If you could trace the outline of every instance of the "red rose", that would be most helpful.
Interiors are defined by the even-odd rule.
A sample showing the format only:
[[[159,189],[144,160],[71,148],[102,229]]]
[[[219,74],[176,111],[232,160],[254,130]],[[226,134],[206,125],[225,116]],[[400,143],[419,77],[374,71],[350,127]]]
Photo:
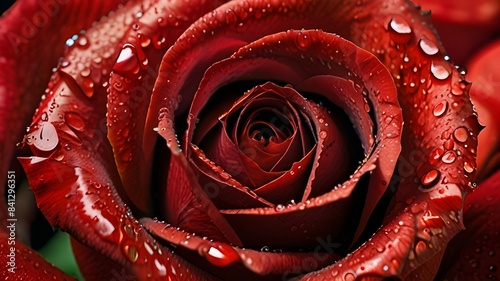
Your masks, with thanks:
[[[35,107],[27,101],[39,96],[49,77],[34,79],[24,73],[51,70],[63,50],[52,50],[75,32],[55,70],[23,142],[35,156],[20,158],[38,205],[52,225],[72,234],[75,254],[84,275],[90,280],[116,278],[116,271],[140,279],[209,280],[215,279],[242,280],[299,278],[317,280],[395,277],[405,279],[431,280],[435,275],[449,240],[462,229],[463,197],[474,188],[478,126],[468,94],[470,84],[463,73],[452,65],[431,29],[430,17],[407,1],[370,2],[294,1],[251,1],[231,1],[218,7],[209,1],[165,1],[158,3],[128,2],[92,25],[74,17],[76,23],[57,28],[69,14],[80,12],[94,21],[113,6],[84,10],[79,3],[26,1],[18,4],[2,18],[0,63],[8,65],[6,75],[0,78],[0,92],[4,105],[2,131],[16,134],[2,134],[2,151],[7,152],[0,169],[7,170],[12,149],[24,120]],[[28,268],[29,261],[17,259],[18,263]],[[38,270],[34,268],[23,272],[27,277]],[[48,36],[59,29],[62,36]]]

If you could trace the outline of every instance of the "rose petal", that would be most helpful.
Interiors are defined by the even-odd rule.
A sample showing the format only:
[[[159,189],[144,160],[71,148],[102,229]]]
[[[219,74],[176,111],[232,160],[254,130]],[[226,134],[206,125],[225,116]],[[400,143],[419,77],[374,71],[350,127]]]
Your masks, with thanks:
[[[78,264],[78,267],[83,276],[88,280],[110,280],[113,278],[120,280],[135,280],[134,276],[129,273],[124,267],[104,256],[97,251],[87,247],[71,237],[71,244],[74,256]]]
[[[418,0],[414,2],[421,5],[424,10],[431,10],[433,21],[443,43],[453,60],[461,65],[465,64],[468,58],[478,50],[482,46],[489,41],[500,28],[500,3],[495,0],[484,0],[472,2],[468,1],[440,1]]]
[[[169,168],[165,191],[166,204],[163,207],[169,222],[187,231],[199,233],[212,237],[221,241],[231,243],[235,245],[241,245],[241,241],[234,231],[220,214],[196,181],[196,177],[192,173],[187,161],[182,154],[175,153],[170,156]]]
[[[193,234],[178,230],[170,225],[148,219],[143,219],[142,222],[148,230],[158,237],[163,239],[176,246],[176,250],[184,255],[191,256],[189,260],[198,266],[225,279],[252,280],[274,280],[280,277],[284,278],[296,275],[322,267],[333,262],[340,257],[334,253],[336,245],[332,244],[330,240],[321,242],[314,253],[289,253],[258,251],[239,248],[218,242],[212,242]]]
[[[500,230],[500,213],[498,209],[500,202],[500,172],[497,172],[485,181],[481,183],[473,193],[468,195],[465,201],[464,216],[463,220],[466,230],[460,233],[450,241],[450,243],[446,250],[442,265],[439,272],[438,280],[444,279],[453,280],[482,280],[494,279],[499,277],[497,271],[500,265],[498,261],[498,255],[500,252],[500,239],[498,234]]]
[[[94,21],[116,7],[123,0],[116,0],[103,2],[97,1],[47,1],[28,0],[24,1],[18,1],[0,18],[0,68],[3,69],[0,78],[0,137],[0,149],[2,157],[0,164],[0,190],[3,194],[8,167],[15,152],[15,145],[22,137],[33,113],[46,86],[50,76],[50,71],[56,64],[65,46],[64,41],[72,35],[89,25]],[[35,78],[26,73],[38,73]],[[5,210],[2,206],[0,213],[4,215]],[[2,196],[0,202],[4,202]]]
[[[15,239],[15,236],[10,235],[2,230],[0,233],[0,261],[3,266],[0,276],[3,280],[28,280],[35,276],[47,279],[56,278],[59,280],[77,280],[72,277],[68,276],[46,260],[33,250],[23,245],[20,241]],[[15,222],[14,224],[14,228],[7,228],[7,230],[15,232]]]
[[[42,104],[26,138],[36,157],[21,159],[40,207],[52,224],[66,230],[84,244],[117,261],[141,279],[147,276],[169,276],[174,279],[173,271],[183,275],[187,269],[197,278],[207,275],[189,266],[165,249],[151,246],[154,241],[140,226],[120,199],[128,200],[126,195],[118,196],[115,188],[123,190],[114,162],[111,148],[106,138],[106,123],[105,112],[107,76],[122,46],[114,44],[115,36],[123,36],[128,29],[128,20],[138,16],[135,12],[145,3],[138,3],[118,10],[112,19],[106,18],[82,35],[79,40],[86,38],[85,43],[78,41],[68,52],[68,58],[63,59],[60,70],[55,73],[49,87],[49,93]],[[55,202],[71,202],[75,205],[68,210],[66,204],[54,205]],[[181,264],[170,265],[170,259],[181,261]],[[81,68],[86,62],[90,62],[89,68]],[[117,24],[111,29],[110,19]],[[113,32],[108,36],[100,37],[107,32]],[[103,193],[99,194],[102,187]]]
[[[178,37],[193,21],[212,9],[214,4],[208,1],[196,2],[176,2],[143,3],[141,7],[128,22],[129,28],[121,41],[113,44],[121,47],[120,54],[114,66],[109,82],[109,91],[107,107],[108,137],[113,147],[116,162],[126,193],[140,210],[147,213],[151,213],[150,194],[150,177],[154,143],[143,143],[144,122],[149,105],[149,100],[162,56]]]
[[[356,278],[375,275],[383,277],[394,276],[413,279],[419,278],[411,273],[417,268],[424,265],[445,248],[448,241],[462,229],[461,218],[461,203],[466,192],[473,186],[471,182],[474,178],[474,170],[463,166],[467,162],[474,166],[474,150],[476,146],[476,136],[479,128],[471,106],[468,101],[467,84],[462,75],[445,59],[434,35],[425,28],[430,25],[429,20],[418,15],[419,10],[399,3],[391,3],[386,6],[375,8],[380,21],[372,23],[375,28],[370,30],[371,38],[377,38],[377,42],[369,41],[360,44],[376,51],[376,45],[389,46],[380,57],[388,65],[399,88],[400,101],[405,113],[405,122],[408,128],[403,136],[403,150],[399,162],[398,175],[401,179],[390,184],[398,186],[395,206],[382,227],[372,238],[373,246],[384,250],[373,259],[360,257],[367,257],[365,250],[367,246],[363,245],[342,261],[313,275],[304,275],[304,280],[311,277],[321,278],[335,273],[346,278]],[[388,250],[388,244],[383,239],[387,236],[391,239],[404,238],[408,239],[398,245],[398,250]],[[432,40],[436,53],[418,43],[425,34],[425,40]],[[409,224],[415,233],[402,234],[397,225],[404,226]],[[447,149],[460,156],[441,158]],[[347,268],[338,266],[358,260],[364,261]],[[435,274],[436,267],[427,269],[429,276]],[[393,15],[393,9],[398,11],[398,18]],[[365,264],[371,264],[368,269]],[[400,52],[405,55],[397,56]],[[434,153],[440,157],[433,157]]]
[[[500,97],[498,93],[500,90],[500,71],[495,59],[500,56],[500,41],[499,40],[489,45],[470,60],[468,78],[474,81],[471,88],[471,98],[479,115],[479,122],[486,127],[479,135],[478,143],[477,160],[478,164],[477,168],[479,172],[478,179],[480,181],[487,178],[500,167],[500,158],[499,154],[500,146],[500,126],[498,114],[498,108],[500,108]]]
[[[79,241],[117,262],[140,279],[144,279],[150,276],[154,278],[170,278],[175,280],[182,275],[195,280],[212,280],[210,276],[187,263],[167,249],[157,244],[155,240],[149,235],[132,215],[129,209],[124,206],[113,185],[108,184],[110,181],[105,174],[95,173],[86,168],[74,167],[67,163],[61,163],[56,160],[38,157],[20,159],[26,171],[39,206],[53,227],[57,227],[69,233]],[[101,166],[95,166],[95,171],[105,171]]]
[[[342,73],[335,70],[330,70],[326,63],[321,64],[319,61],[326,60],[335,51],[331,49],[326,50],[319,46],[329,45],[333,48],[338,45],[342,50],[353,51],[342,44],[347,43],[325,35],[317,35],[312,32],[300,33],[288,32],[290,33],[271,36],[253,43],[243,48],[229,60],[223,61],[207,73],[200,87],[199,94],[211,93],[218,87],[218,83],[229,83],[228,79],[240,79],[245,80],[249,78],[260,79],[266,77],[273,80],[279,80],[292,83],[286,79],[290,77],[298,77],[297,73],[290,74],[290,69],[286,69],[282,65],[301,65],[299,61],[294,61],[292,54],[299,52],[303,54],[311,54],[317,58],[318,62],[313,65],[301,66],[301,75],[305,78],[298,78],[299,83],[310,75],[307,71],[312,71],[317,75],[323,71],[334,74]],[[280,214],[273,209],[267,210],[223,210],[222,212],[227,216],[231,223],[239,228],[244,227],[246,230],[240,229],[236,231],[241,235],[245,235],[244,243],[252,243],[253,237],[258,237],[256,232],[245,226],[258,225],[273,225],[273,229],[283,225],[284,229],[276,230],[276,233],[288,232],[292,224],[299,223],[306,217],[304,213],[308,213],[312,209],[318,210],[350,193],[356,182],[363,173],[375,168],[371,164],[379,155],[374,154],[373,159],[369,160],[365,167],[353,176],[353,180],[346,183],[346,193],[337,193],[340,195],[334,195],[335,191],[323,196],[316,198],[320,204],[305,205],[300,208],[295,207],[291,209],[297,211],[301,219],[295,220],[289,217],[289,208]],[[308,36],[311,45],[308,50],[301,49],[300,51],[295,49],[295,39],[300,36]],[[374,66],[360,49],[356,55],[362,63],[368,75]],[[349,61],[344,61],[339,54],[336,58],[357,75],[363,75],[356,67],[351,65]],[[282,245],[275,245],[271,243],[290,243],[277,237],[262,239],[274,247],[285,247]],[[391,106],[391,100],[381,102],[381,108],[387,107],[388,112],[394,111],[394,115],[397,119],[397,112],[388,108],[393,107],[397,110],[397,106]],[[391,126],[387,126],[379,133],[382,140],[386,138],[386,134],[397,128]],[[273,214],[276,218],[265,223],[259,219],[268,220],[265,216],[260,214]],[[273,221],[284,214],[288,217],[281,218],[288,223],[283,224]],[[368,87],[373,91],[372,87],[378,87],[367,78]],[[390,94],[390,88],[385,88],[381,86],[382,92]],[[379,79],[378,83],[384,84],[383,79]],[[256,219],[257,221],[244,221],[248,219]],[[309,214],[307,217],[313,217],[316,215]],[[294,240],[296,246],[300,242]],[[321,230],[317,229],[314,231],[325,231],[326,229]],[[312,236],[321,234],[315,232]],[[286,52],[282,49],[286,45]],[[305,208],[309,211],[301,211]],[[265,235],[260,232],[260,236]],[[299,60],[301,56],[297,55]]]

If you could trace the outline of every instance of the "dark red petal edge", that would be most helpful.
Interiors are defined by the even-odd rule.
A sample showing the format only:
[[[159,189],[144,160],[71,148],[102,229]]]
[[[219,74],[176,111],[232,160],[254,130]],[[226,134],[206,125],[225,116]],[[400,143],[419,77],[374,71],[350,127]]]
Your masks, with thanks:
[[[16,2],[0,19],[0,66],[2,73],[0,80],[0,150],[2,157],[0,164],[0,190],[3,195],[4,186],[8,168],[15,153],[15,144],[21,139],[25,129],[29,122],[49,79],[52,68],[56,66],[58,60],[63,51],[65,40],[115,8],[120,3],[127,2],[123,0],[100,1],[62,0],[25,0]],[[2,204],[0,214],[4,213],[5,209]],[[37,73],[33,76],[27,73]],[[4,200],[2,195],[0,201]]]

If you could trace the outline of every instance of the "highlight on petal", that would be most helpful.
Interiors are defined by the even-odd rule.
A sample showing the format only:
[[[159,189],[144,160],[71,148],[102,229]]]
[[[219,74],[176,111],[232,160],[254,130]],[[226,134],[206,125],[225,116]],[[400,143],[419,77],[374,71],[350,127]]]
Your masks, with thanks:
[[[498,108],[500,108],[500,95],[498,95],[500,88],[500,68],[495,59],[500,56],[500,39],[486,47],[480,52],[472,58],[468,66],[469,72],[468,76],[473,82],[471,89],[471,98],[477,112],[479,121],[485,127],[479,135],[477,157],[479,175],[477,180],[481,181],[487,178],[500,168],[500,126],[498,112]]]

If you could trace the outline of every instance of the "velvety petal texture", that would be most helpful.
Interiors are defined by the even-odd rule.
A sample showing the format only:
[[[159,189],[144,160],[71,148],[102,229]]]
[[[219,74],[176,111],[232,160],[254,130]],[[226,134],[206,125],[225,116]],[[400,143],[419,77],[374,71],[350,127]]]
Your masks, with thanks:
[[[16,13],[29,10],[38,21],[37,3],[27,0],[1,19],[2,46],[10,42],[13,47],[0,60],[9,70],[4,81],[0,76],[0,94],[5,110],[5,132],[17,132],[30,112],[36,112],[21,144],[34,155],[20,158],[39,207],[52,225],[71,234],[77,259],[86,278],[133,278],[140,280],[371,280],[390,278],[427,281],[435,277],[449,240],[464,228],[461,218],[474,225],[475,211],[464,215],[464,197],[475,188],[478,121],[468,94],[470,86],[462,69],[454,67],[432,27],[430,16],[407,0],[368,1],[312,0],[282,1],[245,0],[223,1],[133,1],[92,9],[89,18],[63,28],[64,34],[50,35],[67,13],[54,15],[39,32],[12,45],[12,32],[16,32]],[[0,170],[7,169],[15,139],[1,139],[2,151],[8,152]],[[53,72],[39,81],[14,70],[19,62],[25,71]],[[42,90],[49,83],[37,111],[32,103],[19,104]],[[60,49],[32,52],[44,37]],[[27,63],[40,55],[44,58],[39,64]],[[112,7],[114,11],[90,24]],[[470,202],[483,202],[479,195]],[[80,5],[77,0],[66,5]]]

